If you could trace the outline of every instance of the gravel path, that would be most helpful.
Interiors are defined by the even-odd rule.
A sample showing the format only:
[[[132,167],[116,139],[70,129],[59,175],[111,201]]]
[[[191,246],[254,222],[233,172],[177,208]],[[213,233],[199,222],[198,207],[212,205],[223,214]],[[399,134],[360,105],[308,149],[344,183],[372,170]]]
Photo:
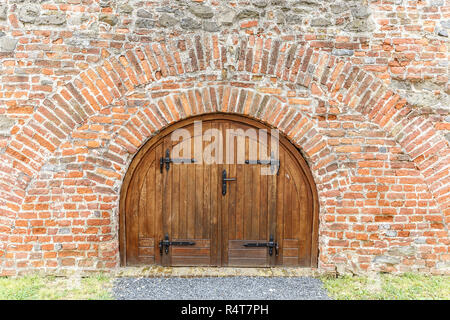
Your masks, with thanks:
[[[119,278],[115,280],[113,291],[115,298],[121,300],[171,300],[175,299],[186,300],[190,299],[197,300],[275,300],[328,300],[329,298],[319,279],[308,277],[239,277],[216,277],[194,278]]]

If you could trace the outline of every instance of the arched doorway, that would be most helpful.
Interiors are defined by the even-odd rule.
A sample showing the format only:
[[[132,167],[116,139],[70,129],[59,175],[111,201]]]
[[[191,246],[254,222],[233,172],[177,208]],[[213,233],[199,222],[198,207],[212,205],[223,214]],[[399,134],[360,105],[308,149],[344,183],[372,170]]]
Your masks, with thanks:
[[[298,150],[282,135],[276,136],[277,131],[257,121],[241,116],[216,113],[186,119],[167,128],[148,141],[135,156],[125,177],[121,192],[120,209],[120,245],[121,261],[123,265],[158,264],[168,266],[238,266],[242,267],[297,266],[312,267],[317,266],[318,246],[318,203],[316,187],[307,164]]]

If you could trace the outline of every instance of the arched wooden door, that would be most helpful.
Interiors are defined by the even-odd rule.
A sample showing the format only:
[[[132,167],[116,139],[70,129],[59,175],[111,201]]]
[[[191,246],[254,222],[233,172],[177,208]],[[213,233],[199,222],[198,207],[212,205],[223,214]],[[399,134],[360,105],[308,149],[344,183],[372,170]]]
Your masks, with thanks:
[[[120,247],[122,264],[130,265],[155,264],[175,266],[316,266],[317,258],[318,201],[314,183],[306,163],[297,149],[280,135],[278,143],[271,139],[271,130],[262,124],[244,117],[221,114],[212,114],[182,121],[165,130],[149,141],[138,153],[132,162],[123,184],[120,208]]]

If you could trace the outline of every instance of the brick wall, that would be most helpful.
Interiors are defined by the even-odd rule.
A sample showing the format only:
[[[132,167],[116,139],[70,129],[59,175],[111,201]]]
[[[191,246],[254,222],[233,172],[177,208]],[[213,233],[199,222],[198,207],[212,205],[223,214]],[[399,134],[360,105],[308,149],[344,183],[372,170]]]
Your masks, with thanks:
[[[372,271],[449,273],[450,158],[448,56],[449,1],[439,0],[419,1],[394,0],[364,1],[167,1],[101,0],[39,1],[11,0],[0,5],[0,275],[6,275],[35,270],[86,269],[113,268],[118,266],[118,210],[121,184],[129,164],[139,148],[160,129],[190,115],[221,111],[247,115],[277,127],[301,149],[311,169],[318,189],[320,205],[319,269],[358,272]]]

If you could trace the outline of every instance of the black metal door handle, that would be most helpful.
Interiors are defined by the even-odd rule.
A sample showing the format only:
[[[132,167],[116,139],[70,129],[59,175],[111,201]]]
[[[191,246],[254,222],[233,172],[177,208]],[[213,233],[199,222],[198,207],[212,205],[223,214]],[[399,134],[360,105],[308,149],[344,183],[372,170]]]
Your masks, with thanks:
[[[227,178],[227,174],[226,170],[223,170],[222,175],[222,195],[226,195],[227,190],[227,186],[226,183],[230,181],[236,181],[236,178]]]

